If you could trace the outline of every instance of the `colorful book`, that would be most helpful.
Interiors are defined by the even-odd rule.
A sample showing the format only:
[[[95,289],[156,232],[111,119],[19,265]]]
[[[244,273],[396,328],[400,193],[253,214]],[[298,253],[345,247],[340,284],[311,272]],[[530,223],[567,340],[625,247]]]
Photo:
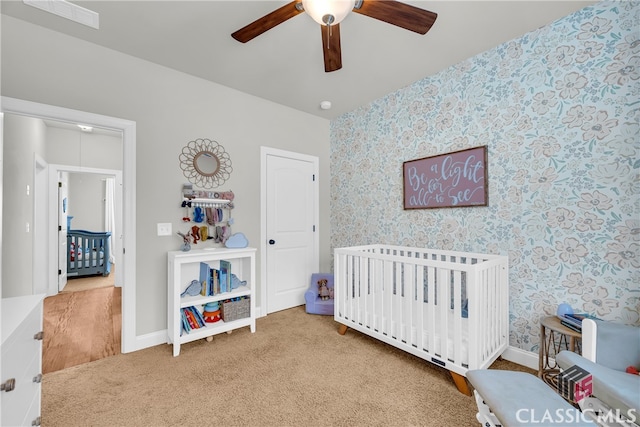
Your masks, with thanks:
[[[192,307],[192,309],[198,321],[198,323],[202,326],[200,327],[205,327],[206,325],[205,319],[204,318],[201,312],[197,309],[198,308]]]
[[[185,318],[188,328],[184,328],[189,332],[195,329],[205,328],[206,324],[202,315],[198,309],[194,307],[186,307],[182,309],[182,315],[184,320]]]
[[[181,316],[182,320],[183,328],[185,332],[189,333],[192,329],[186,314],[184,310],[181,310]]]
[[[198,328],[198,327],[192,315],[188,309],[183,308],[182,310],[184,315],[186,318],[189,325],[190,330],[193,330]]]
[[[181,336],[183,331],[187,333],[191,332],[190,331],[190,329],[184,313],[182,311],[181,313],[182,327],[181,334]]]

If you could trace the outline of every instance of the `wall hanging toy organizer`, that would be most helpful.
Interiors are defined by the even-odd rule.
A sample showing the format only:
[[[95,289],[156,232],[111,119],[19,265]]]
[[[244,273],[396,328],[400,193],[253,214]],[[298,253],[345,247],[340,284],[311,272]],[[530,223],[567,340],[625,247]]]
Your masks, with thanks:
[[[182,222],[193,224],[187,233],[177,233],[192,244],[197,244],[198,241],[212,240],[216,243],[225,243],[231,234],[231,226],[233,222],[231,215],[231,211],[234,207],[234,193],[230,191],[221,192],[213,191],[193,190],[185,186],[181,205],[185,210]]]

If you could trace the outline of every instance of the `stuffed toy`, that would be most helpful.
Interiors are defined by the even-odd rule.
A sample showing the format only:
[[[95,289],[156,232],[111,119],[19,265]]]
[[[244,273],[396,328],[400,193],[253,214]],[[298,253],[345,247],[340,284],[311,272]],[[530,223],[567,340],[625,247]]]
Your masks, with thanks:
[[[626,373],[637,375],[640,375],[640,373],[637,368],[633,366],[630,366],[626,368]]]
[[[317,281],[318,285],[318,293],[319,297],[323,300],[327,300],[330,298],[330,294],[329,289],[327,285],[328,282],[327,279],[321,279]]]

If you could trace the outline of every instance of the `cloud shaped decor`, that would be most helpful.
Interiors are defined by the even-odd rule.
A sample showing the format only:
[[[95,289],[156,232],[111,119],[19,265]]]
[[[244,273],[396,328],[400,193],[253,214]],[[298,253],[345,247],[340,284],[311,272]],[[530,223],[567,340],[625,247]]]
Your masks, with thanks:
[[[243,248],[247,247],[248,243],[247,239],[243,233],[233,233],[227,240],[225,244],[226,248]]]

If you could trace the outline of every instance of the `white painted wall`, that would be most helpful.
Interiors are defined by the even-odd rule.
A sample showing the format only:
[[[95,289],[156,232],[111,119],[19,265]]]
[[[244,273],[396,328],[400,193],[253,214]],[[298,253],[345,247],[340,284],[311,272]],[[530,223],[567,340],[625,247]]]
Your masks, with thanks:
[[[217,141],[229,152],[234,172],[221,189],[234,191],[236,195],[233,231],[243,231],[252,246],[260,246],[260,145],[317,156],[320,160],[320,270],[330,271],[329,221],[329,121],[304,113],[222,86],[2,15],[1,95],[136,121],[137,137],[137,276],[135,285],[137,290],[137,336],[166,330],[166,251],[178,249],[181,240],[179,236],[156,237],[156,222],[172,222],[174,231],[186,230],[181,220],[184,209],[179,207],[181,186],[186,181],[179,167],[178,156],[183,146],[195,138],[209,138]],[[259,272],[261,257],[259,253],[257,259]]]
[[[3,258],[2,263],[2,296],[6,298],[32,294],[32,259],[33,247],[32,234],[33,224],[34,154],[43,156],[46,128],[42,120],[38,119],[7,114],[4,118],[3,199],[3,205],[2,226],[3,230],[2,249]],[[27,196],[27,185],[30,189]],[[29,231],[26,230],[29,223]]]
[[[79,131],[48,126],[46,133],[46,159],[48,163],[101,169],[122,170],[122,138],[95,133],[86,133]]]
[[[71,224],[72,229],[79,229],[91,231],[104,231],[105,176],[97,174],[75,173],[70,173],[69,180],[69,201],[68,214],[73,217]]]

